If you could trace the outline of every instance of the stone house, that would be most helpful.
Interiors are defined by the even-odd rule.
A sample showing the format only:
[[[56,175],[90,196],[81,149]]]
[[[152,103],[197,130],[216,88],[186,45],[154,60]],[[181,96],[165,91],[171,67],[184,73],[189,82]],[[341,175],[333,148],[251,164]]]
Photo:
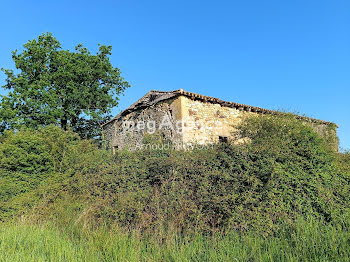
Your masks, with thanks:
[[[219,99],[185,91],[181,89],[173,91],[150,91],[128,108],[120,113],[114,118],[102,125],[104,139],[108,146],[114,152],[119,149],[125,148],[134,149],[141,148],[145,134],[151,134],[156,133],[160,134],[174,145],[183,146],[191,144],[204,144],[231,141],[235,143],[243,142],[240,139],[234,136],[235,127],[245,116],[255,114],[283,114],[279,112],[247,105],[225,101]],[[328,126],[335,126],[333,123],[311,118],[296,115],[297,118],[310,123],[315,130],[322,135],[326,135],[329,130]],[[334,127],[332,132],[336,132]]]

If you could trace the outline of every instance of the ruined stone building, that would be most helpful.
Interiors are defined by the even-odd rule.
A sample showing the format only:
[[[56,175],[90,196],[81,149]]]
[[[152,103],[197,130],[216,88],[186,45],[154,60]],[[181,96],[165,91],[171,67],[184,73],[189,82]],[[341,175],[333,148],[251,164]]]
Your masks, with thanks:
[[[175,91],[150,91],[144,96],[114,118],[102,126],[104,138],[109,148],[115,151],[126,147],[130,149],[135,149],[139,148],[143,141],[145,134],[151,133],[157,133],[162,135],[166,139],[174,144],[185,145],[190,143],[200,144],[204,144],[220,142],[226,142],[236,139],[233,135],[236,126],[244,116],[255,114],[281,114],[280,112],[232,102],[225,101],[215,98],[189,92],[180,89]],[[322,135],[324,135],[328,126],[334,125],[333,123],[306,117],[296,116],[297,118],[310,123],[315,130]]]

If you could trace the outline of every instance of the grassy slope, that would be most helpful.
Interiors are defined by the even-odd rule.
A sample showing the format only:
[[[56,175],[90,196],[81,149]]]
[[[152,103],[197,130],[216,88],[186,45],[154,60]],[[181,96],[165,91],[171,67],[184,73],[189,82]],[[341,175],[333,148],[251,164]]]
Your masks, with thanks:
[[[290,228],[273,237],[266,238],[252,234],[248,234],[241,236],[235,233],[224,236],[205,237],[200,235],[190,238],[170,236],[161,243],[156,239],[142,237],[138,234],[125,234],[118,230],[108,231],[101,229],[95,231],[70,228],[60,229],[50,226],[19,224],[4,225],[0,226],[0,261],[129,261],[348,261],[348,256],[350,252],[349,231],[333,226],[320,225],[317,221],[304,222],[300,221],[294,229]]]

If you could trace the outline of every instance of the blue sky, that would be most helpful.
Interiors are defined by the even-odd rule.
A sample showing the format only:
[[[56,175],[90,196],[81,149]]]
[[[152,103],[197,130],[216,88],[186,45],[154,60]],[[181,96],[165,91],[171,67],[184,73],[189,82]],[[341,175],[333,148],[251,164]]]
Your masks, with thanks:
[[[182,89],[231,101],[272,109],[282,109],[337,123],[341,148],[350,149],[350,112],[349,108],[350,88],[350,0],[326,0],[262,1],[258,0],[236,1],[190,1],[151,1],[132,0],[116,1],[34,1],[2,0],[0,10],[0,31],[2,38],[0,42],[0,67],[12,68],[11,51],[20,48],[26,42],[44,32],[52,32],[66,49],[73,49],[76,44],[82,43],[93,51],[97,51],[97,43],[113,45],[112,63],[123,71],[123,76],[133,85],[121,99],[119,108],[115,109],[113,113],[118,113],[151,89],[166,90]],[[0,85],[4,83],[4,75],[0,74]]]

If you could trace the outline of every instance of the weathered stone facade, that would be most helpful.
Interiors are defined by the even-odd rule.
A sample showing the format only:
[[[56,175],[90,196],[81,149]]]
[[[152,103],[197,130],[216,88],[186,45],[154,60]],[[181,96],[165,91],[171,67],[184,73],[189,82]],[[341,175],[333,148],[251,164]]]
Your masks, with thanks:
[[[134,149],[141,145],[145,134],[150,134],[155,133],[160,125],[162,120],[166,115],[174,126],[176,121],[181,119],[181,109],[178,98],[171,98],[169,99],[158,103],[152,106],[135,110],[124,116],[118,118],[104,126],[104,137],[113,151],[126,147]],[[174,142],[182,142],[182,135],[174,130],[165,127],[161,129],[161,131],[164,138]],[[154,123],[154,126],[149,124],[147,127],[147,123]],[[144,123],[144,128],[142,127],[142,123]]]
[[[112,120],[103,125],[103,130],[104,138],[110,148],[114,151],[118,149],[125,148],[135,149],[140,148],[145,134],[150,133],[158,133],[171,142],[179,145],[215,143],[221,141],[226,141],[230,140],[235,143],[240,143],[242,139],[234,137],[235,126],[246,116],[254,114],[278,114],[278,112],[231,102],[228,102],[217,99],[183,91],[183,90],[171,91],[173,92],[151,91],[127,109],[122,112]],[[297,116],[296,117],[311,123],[314,129],[323,136],[328,132],[332,132],[328,128],[333,123],[305,117]]]
[[[235,129],[234,127],[239,123],[244,115],[248,113],[241,111],[235,108],[226,107],[219,104],[204,102],[197,100],[193,100],[182,95],[180,98],[182,102],[184,125],[188,123],[195,123],[195,126],[187,128],[183,134],[183,143],[196,143],[203,144],[219,142],[219,137],[225,137],[230,138]]]

